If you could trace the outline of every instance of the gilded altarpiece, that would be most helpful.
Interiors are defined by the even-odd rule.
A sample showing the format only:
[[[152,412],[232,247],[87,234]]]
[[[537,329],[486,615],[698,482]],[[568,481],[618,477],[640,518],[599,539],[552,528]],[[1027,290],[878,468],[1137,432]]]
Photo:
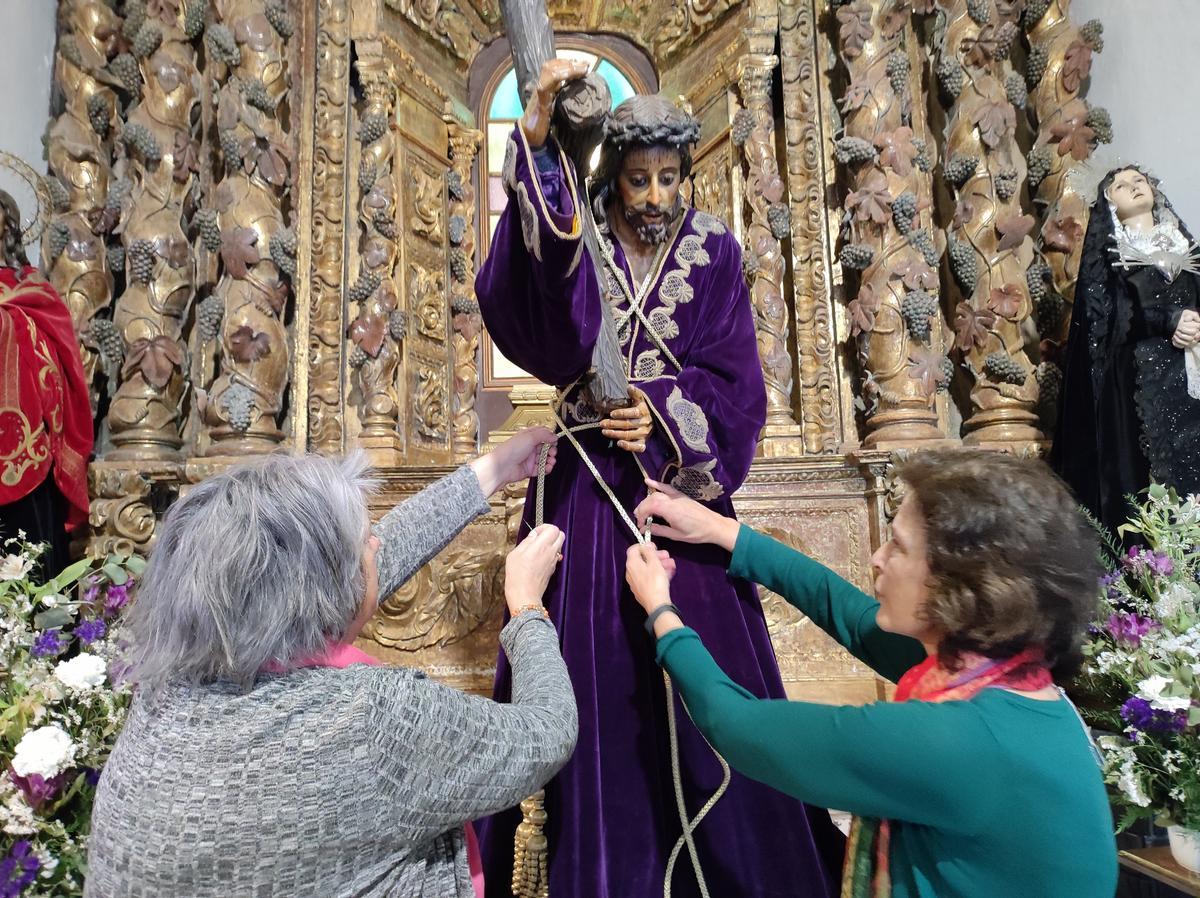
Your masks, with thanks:
[[[152,547],[154,522],[172,496],[234,460],[222,446],[248,451],[368,451],[381,476],[375,515],[445,474],[487,439],[475,411],[481,324],[471,285],[488,224],[477,201],[487,187],[475,161],[485,123],[469,96],[473,64],[502,33],[496,0],[184,0],[160,21],[145,22],[145,5],[133,0],[104,5],[61,0],[57,75],[62,89],[80,93],[59,111],[49,135],[51,168],[61,187],[56,214],[66,253],[52,270],[80,325],[99,405],[106,390],[117,413],[93,470],[93,547]],[[688,107],[703,125],[686,199],[729,222],[740,241],[768,395],[768,420],[757,460],[735,503],[745,521],[817,558],[860,587],[871,588],[870,558],[895,510],[894,455],[859,443],[869,430],[856,354],[848,344],[855,326],[838,245],[846,180],[834,153],[842,144],[845,83],[858,35],[874,21],[908,29],[906,21],[872,16],[892,0],[858,0],[836,21],[819,0],[550,0],[549,13],[560,32],[619,35],[653,64],[662,92]],[[456,686],[489,691],[501,618],[504,551],[515,540],[523,489],[494,498],[492,508],[397,593],[384,599],[361,644],[388,662],[418,665]],[[763,593],[764,608],[790,694],[819,700],[864,702],[882,694],[874,676],[773,594]],[[917,73],[924,51],[914,43],[888,75],[893,92],[925,102]],[[143,295],[174,284],[152,334],[126,328]],[[170,221],[154,232],[140,209],[151,186],[169,200]],[[897,225],[932,227],[926,209]],[[877,148],[854,145],[862,158],[884,159]],[[142,121],[160,106],[176,117]]]

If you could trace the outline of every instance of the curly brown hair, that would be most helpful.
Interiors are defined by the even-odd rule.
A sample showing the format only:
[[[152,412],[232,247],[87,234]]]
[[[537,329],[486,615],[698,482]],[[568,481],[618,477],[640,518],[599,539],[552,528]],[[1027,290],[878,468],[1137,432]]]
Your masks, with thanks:
[[[30,264],[24,248],[22,224],[18,205],[11,195],[0,189],[0,207],[4,223],[0,238],[3,242],[0,246],[0,264],[7,264],[15,267],[26,266]]]
[[[1082,664],[1081,643],[1098,607],[1098,579],[1101,573],[1097,536],[1066,487],[1044,463],[981,450],[946,450],[923,453],[902,464],[898,472],[925,523],[931,594],[923,609],[924,617],[943,634],[938,652],[953,665],[962,652],[975,652],[991,657],[1008,657],[1032,646],[1040,646],[1056,680],[1068,680]]]

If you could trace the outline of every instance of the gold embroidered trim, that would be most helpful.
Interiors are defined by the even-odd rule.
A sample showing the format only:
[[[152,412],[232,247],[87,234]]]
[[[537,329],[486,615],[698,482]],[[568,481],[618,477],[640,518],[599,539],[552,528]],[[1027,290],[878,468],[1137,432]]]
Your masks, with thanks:
[[[714,458],[706,463],[682,467],[671,481],[671,485],[686,495],[698,501],[709,501],[719,498],[725,493],[721,484],[717,482],[711,473],[716,464],[716,459]]]
[[[687,445],[695,451],[709,454],[710,450],[708,445],[709,423],[700,405],[685,398],[677,384],[667,398],[667,410],[678,426],[680,434]]]

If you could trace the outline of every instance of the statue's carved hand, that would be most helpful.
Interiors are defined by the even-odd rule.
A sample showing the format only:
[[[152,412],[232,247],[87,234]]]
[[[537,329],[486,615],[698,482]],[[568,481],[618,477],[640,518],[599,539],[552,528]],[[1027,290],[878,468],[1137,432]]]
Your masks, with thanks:
[[[531,147],[538,148],[544,144],[548,136],[554,101],[559,91],[570,82],[586,76],[590,69],[588,63],[578,60],[550,59],[542,66],[537,85],[520,121],[520,127]]]
[[[614,410],[609,417],[601,422],[602,435],[617,441],[618,448],[631,452],[644,453],[646,449],[646,441],[653,431],[653,421],[645,394],[631,386],[629,390],[631,404],[627,407]]]
[[[1183,312],[1172,337],[1172,344],[1179,349],[1186,349],[1196,344],[1200,339],[1200,314],[1194,310],[1188,309]]]

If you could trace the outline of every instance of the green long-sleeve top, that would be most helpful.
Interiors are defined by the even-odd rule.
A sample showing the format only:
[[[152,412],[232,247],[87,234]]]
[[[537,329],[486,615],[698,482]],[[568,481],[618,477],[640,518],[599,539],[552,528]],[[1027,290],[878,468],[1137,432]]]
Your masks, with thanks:
[[[880,703],[859,707],[760,699],[728,678],[690,628],[668,631],[657,643],[658,659],[671,676],[698,728],[735,770],[809,803],[892,820],[891,863],[894,898],[1112,898],[1118,871],[1111,816],[1101,776],[1079,719],[1065,700],[1045,701],[1020,696],[1000,688],[986,688],[969,701]],[[881,675],[893,681],[926,656],[918,641],[881,631],[875,621],[879,603],[819,564],[773,539],[741,526],[729,571],[774,590]]]

